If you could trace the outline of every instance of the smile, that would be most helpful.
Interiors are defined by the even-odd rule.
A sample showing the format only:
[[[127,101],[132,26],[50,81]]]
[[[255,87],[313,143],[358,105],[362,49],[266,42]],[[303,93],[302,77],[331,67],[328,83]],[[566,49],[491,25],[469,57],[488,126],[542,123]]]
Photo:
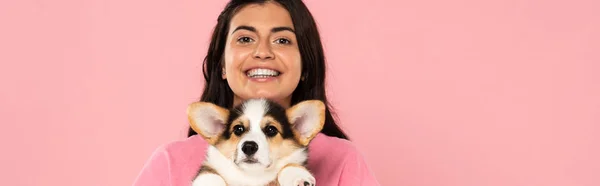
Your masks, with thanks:
[[[252,69],[247,71],[246,74],[249,78],[263,78],[278,77],[281,73],[275,70],[268,69],[256,68],[257,69]]]

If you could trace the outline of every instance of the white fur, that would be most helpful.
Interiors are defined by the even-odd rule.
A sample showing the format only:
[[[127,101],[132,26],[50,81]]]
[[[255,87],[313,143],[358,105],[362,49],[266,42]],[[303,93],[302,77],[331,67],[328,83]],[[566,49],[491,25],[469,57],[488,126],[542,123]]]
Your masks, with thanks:
[[[269,154],[269,144],[267,138],[262,130],[261,126],[261,122],[267,113],[268,111],[267,102],[263,99],[254,99],[256,100],[251,100],[245,103],[242,109],[242,117],[246,117],[249,121],[249,131],[245,134],[243,136],[237,146],[237,157],[235,157],[237,161],[242,161],[247,155],[243,153],[242,148],[244,142],[251,141],[258,143],[258,151],[252,156],[258,160],[259,164],[253,164],[249,165],[244,163],[239,164],[241,168],[246,170],[250,172],[259,171],[269,166],[272,162],[271,158]]]
[[[294,152],[289,156],[281,159],[275,164],[263,171],[250,172],[239,169],[236,164],[222,154],[214,146],[209,146],[207,154],[206,164],[221,174],[221,177],[230,185],[262,186],[263,186],[276,179],[279,171],[285,166],[289,164],[300,164],[307,159],[307,156],[305,149],[300,149]]]
[[[192,186],[209,186],[207,185],[214,186],[227,186],[226,182],[225,182],[221,176],[215,174],[207,173],[208,174],[203,174],[198,176],[192,183]]]
[[[299,167],[293,166],[288,166],[283,169],[280,174],[278,178],[278,182],[279,182],[281,186],[304,186],[304,185],[305,180],[307,182],[312,186],[316,185],[316,181],[315,179],[307,169]]]
[[[312,184],[316,183],[314,177],[305,169],[293,166],[285,166],[291,164],[300,165],[307,160],[308,155],[304,147],[292,152],[288,157],[272,157],[269,153],[269,144],[265,135],[260,126],[261,122],[268,111],[267,102],[263,99],[247,101],[242,108],[242,117],[246,117],[249,121],[249,127],[237,145],[237,157],[225,157],[215,146],[209,146],[207,153],[206,159],[204,163],[220,174],[203,174],[197,177],[193,182],[193,186],[206,185],[223,185],[222,181],[231,186],[263,186],[273,181],[277,180],[284,186],[290,186],[303,185],[303,181],[308,181]],[[312,131],[313,123],[318,123],[318,109],[311,107],[303,107],[296,110],[295,115],[302,119],[299,123],[299,129],[307,135]],[[246,157],[241,148],[245,141],[253,141],[257,143],[259,147],[254,156],[259,162],[258,164],[248,164],[239,162]],[[215,117],[217,113],[209,109],[201,109],[194,113],[195,119],[213,124],[218,124],[221,120]],[[210,128],[210,126],[205,125],[200,127],[210,133],[219,128]],[[198,114],[201,112],[207,112],[204,114]]]
[[[247,101],[242,108],[242,112],[250,121],[251,122],[260,122],[268,111],[267,109],[268,109],[266,100],[262,99],[255,99]]]
[[[211,136],[216,136],[224,130],[224,125],[226,118],[224,118],[212,107],[200,107],[194,110],[190,110],[190,114],[195,121],[197,128],[201,130],[204,135]]]
[[[319,109],[312,104],[307,104],[303,105],[298,105],[299,107],[291,114],[290,123],[292,123],[295,130],[299,132],[302,138],[307,138],[314,133],[313,132],[320,119],[319,116]]]

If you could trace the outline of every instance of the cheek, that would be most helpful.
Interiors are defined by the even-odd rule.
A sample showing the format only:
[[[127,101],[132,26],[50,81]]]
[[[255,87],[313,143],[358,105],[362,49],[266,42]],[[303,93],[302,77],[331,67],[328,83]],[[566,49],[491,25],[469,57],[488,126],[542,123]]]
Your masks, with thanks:
[[[279,135],[272,138],[268,139],[269,147],[269,151],[271,155],[275,155],[276,157],[280,157],[279,154],[282,147],[282,139]]]
[[[247,48],[241,47],[230,46],[226,46],[226,48],[224,52],[224,58],[225,66],[227,73],[232,72],[232,73],[241,68],[241,64],[246,60],[251,53],[251,50]]]
[[[283,49],[278,51],[279,55],[278,55],[282,60],[282,61],[287,68],[288,72],[295,75],[299,75],[301,72],[302,63],[301,56],[298,50],[294,48],[295,49],[289,48],[291,49]]]
[[[292,140],[288,139],[283,139],[279,136],[278,139],[274,139],[271,146],[271,152],[274,156],[274,157],[279,159],[282,158],[286,157],[290,155],[295,151],[302,147],[299,146],[299,145]]]
[[[237,148],[237,145],[240,139],[233,137],[232,138],[228,140],[223,142],[216,145],[217,149],[226,157],[233,159],[234,157],[235,152]]]

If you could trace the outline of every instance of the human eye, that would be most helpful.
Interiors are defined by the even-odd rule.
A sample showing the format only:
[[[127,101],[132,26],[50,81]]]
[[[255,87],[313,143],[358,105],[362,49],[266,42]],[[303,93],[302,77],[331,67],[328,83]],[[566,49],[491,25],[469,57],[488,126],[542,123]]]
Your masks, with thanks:
[[[249,43],[253,41],[255,41],[251,38],[246,36],[241,36],[243,37],[239,37],[237,40],[238,43],[243,43],[241,44]]]
[[[279,38],[275,40],[275,43],[279,44],[283,44],[286,45],[291,44],[291,41],[289,39],[283,38]]]

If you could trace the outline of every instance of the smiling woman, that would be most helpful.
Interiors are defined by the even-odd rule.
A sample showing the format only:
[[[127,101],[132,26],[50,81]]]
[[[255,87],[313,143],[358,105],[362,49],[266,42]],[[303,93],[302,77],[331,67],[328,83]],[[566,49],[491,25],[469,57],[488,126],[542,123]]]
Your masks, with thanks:
[[[289,106],[293,92],[296,88],[301,78],[302,64],[301,56],[298,46],[292,19],[284,8],[274,3],[251,4],[242,8],[232,17],[230,25],[231,30],[228,35],[224,53],[224,69],[223,78],[227,80],[234,94],[234,105],[239,104],[240,100],[257,97],[264,97],[276,100],[281,104]]]
[[[200,101],[210,103],[223,108],[235,108],[245,101],[256,98],[266,98],[287,108],[307,100],[318,100],[324,104],[323,127],[308,145],[308,156],[307,167],[314,176],[317,185],[359,185],[375,186],[379,185],[363,157],[336,123],[332,115],[331,106],[327,100],[325,86],[325,59],[319,33],[312,15],[301,0],[231,0],[219,16],[204,63],[205,86]],[[197,175],[206,154],[211,145],[190,127],[187,139],[166,144],[156,150],[135,181],[134,186],[189,186]],[[221,132],[225,137],[237,133],[241,135],[245,132],[255,133],[260,131],[244,131],[241,129]],[[235,149],[237,153],[247,152],[249,147],[239,144]],[[219,180],[219,177],[210,177],[212,181]],[[275,157],[264,157],[270,159]]]

